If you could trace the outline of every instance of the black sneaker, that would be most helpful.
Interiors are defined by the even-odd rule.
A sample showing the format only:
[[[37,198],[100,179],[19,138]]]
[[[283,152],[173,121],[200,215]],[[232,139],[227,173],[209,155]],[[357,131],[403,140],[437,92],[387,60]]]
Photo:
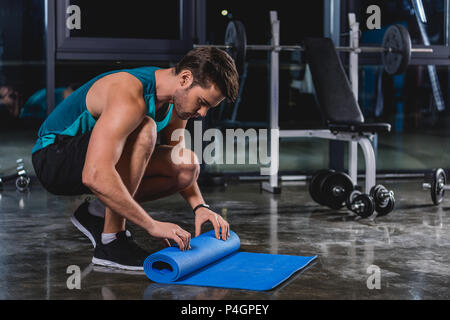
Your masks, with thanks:
[[[88,203],[87,199],[75,212],[71,218],[71,221],[75,226],[78,229],[85,235],[89,238],[95,249],[97,243],[101,243],[101,235],[103,231],[104,225],[104,219],[93,215],[88,212],[89,201]]]
[[[95,265],[98,265],[127,270],[138,271],[143,271],[143,265],[145,260],[150,254],[138,246],[131,236],[127,236],[125,230],[116,234],[116,239],[105,246],[100,240],[94,252],[94,256],[91,262]]]

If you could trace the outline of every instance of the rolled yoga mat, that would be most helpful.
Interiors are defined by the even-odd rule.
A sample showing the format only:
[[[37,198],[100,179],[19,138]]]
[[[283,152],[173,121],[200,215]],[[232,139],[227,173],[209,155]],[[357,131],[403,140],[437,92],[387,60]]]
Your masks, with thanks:
[[[243,252],[238,252],[240,245],[240,240],[236,233],[230,230],[230,237],[225,241],[216,239],[213,230],[190,240],[191,249],[183,252],[177,247],[168,247],[147,257],[143,266],[148,279],[158,283],[191,285],[263,291],[272,289],[286,280],[297,271],[303,268],[318,256],[305,257],[301,256],[279,255]]]

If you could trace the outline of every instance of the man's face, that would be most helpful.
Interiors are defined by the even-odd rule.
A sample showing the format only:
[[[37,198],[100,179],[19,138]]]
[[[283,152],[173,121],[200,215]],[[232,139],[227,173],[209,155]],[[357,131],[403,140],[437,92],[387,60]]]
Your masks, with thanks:
[[[182,83],[178,89],[176,89],[173,99],[174,110],[179,118],[185,120],[192,118],[205,117],[208,110],[211,108],[217,107],[224,99],[224,97],[218,88],[213,84],[208,88],[203,88],[198,85],[191,87],[192,81],[187,81],[186,83]]]

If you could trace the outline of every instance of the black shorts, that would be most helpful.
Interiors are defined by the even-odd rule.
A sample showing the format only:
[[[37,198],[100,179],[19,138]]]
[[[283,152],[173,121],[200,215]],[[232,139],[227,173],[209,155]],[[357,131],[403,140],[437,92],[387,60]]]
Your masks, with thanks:
[[[54,143],[36,152],[32,156],[32,161],[37,177],[46,190],[53,194],[58,195],[72,196],[75,195],[92,194],[92,191],[82,183],[82,173],[91,134],[91,132],[86,132],[85,134],[73,137],[74,136],[57,135]]]

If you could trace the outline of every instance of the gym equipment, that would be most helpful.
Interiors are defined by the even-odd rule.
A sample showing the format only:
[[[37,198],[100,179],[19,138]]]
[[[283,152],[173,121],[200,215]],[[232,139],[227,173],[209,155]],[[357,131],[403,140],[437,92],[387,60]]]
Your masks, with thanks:
[[[375,211],[377,212],[377,216],[384,216],[392,212],[395,206],[395,199],[393,191],[389,191],[382,185],[377,185],[371,188],[370,195],[374,200],[375,206]]]
[[[358,97],[359,69],[358,54],[362,52],[395,52],[392,48],[360,47],[359,42],[360,32],[355,13],[349,13],[350,38],[349,47],[336,47],[331,39],[325,38],[315,38],[305,39],[303,46],[280,46],[280,22],[276,11],[270,11],[271,44],[264,46],[246,45],[242,55],[247,50],[269,50],[270,58],[269,66],[270,82],[269,90],[270,98],[270,116],[268,129],[277,131],[277,135],[271,138],[271,161],[269,182],[261,182],[261,190],[272,193],[281,193],[279,174],[279,147],[280,139],[305,137],[348,142],[348,173],[354,185],[358,185],[358,146],[362,149],[365,165],[365,184],[364,191],[368,194],[372,187],[376,185],[376,160],[374,147],[372,143],[377,134],[390,132],[392,126],[387,123],[367,123],[362,114],[361,110],[355,97]],[[280,102],[279,97],[279,78],[280,68],[279,53],[281,49],[294,51],[299,50],[304,51],[313,80],[319,107],[324,121],[323,127],[306,128],[298,130],[280,130],[279,119]],[[347,75],[338,54],[337,50],[349,52],[349,74]],[[236,33],[236,37],[241,40],[227,40],[230,45],[224,46],[211,46],[228,50],[234,48],[233,41],[245,44],[244,33]],[[434,52],[429,48],[420,48],[416,50],[411,48],[411,52]],[[194,45],[194,47],[209,47],[209,45]],[[316,197],[317,193],[313,192],[312,197]],[[392,37],[386,37],[386,41]]]
[[[450,186],[446,184],[447,178],[444,169],[438,168],[439,169],[434,169],[430,175],[428,175],[427,180],[423,185],[423,190],[430,190],[432,201],[435,205],[439,205],[444,200],[445,192],[446,190],[450,190]]]
[[[314,201],[321,205],[327,206],[332,209],[337,210],[343,207],[349,195],[355,188],[350,177],[346,174],[332,170],[320,170],[313,175],[309,185],[309,191],[311,196]]]
[[[412,49],[411,40],[408,30],[404,26],[400,25],[393,25],[387,29],[384,36],[383,41],[382,47],[386,49],[381,55],[384,67],[387,73],[394,75],[402,73],[406,70],[410,62],[411,58]],[[395,51],[391,49],[389,48],[395,48]]]
[[[338,172],[328,175],[324,180],[321,189],[322,193],[325,194],[326,204],[329,208],[337,210],[343,207],[348,196],[355,188],[351,179],[347,174]]]
[[[321,205],[327,206],[332,209],[336,210],[340,209],[345,205],[349,211],[353,212],[362,218],[366,218],[372,216],[376,210],[376,216],[380,217],[388,214],[394,210],[395,204],[394,191],[389,191],[382,185],[377,185],[371,188],[370,194],[364,194],[356,188],[351,179],[347,174],[330,170],[319,170],[312,177],[309,186],[309,191],[311,196],[314,201]]]
[[[30,177],[28,177],[27,172],[24,167],[23,159],[18,159],[16,162],[16,173],[14,174],[9,175],[1,177],[0,178],[0,188],[2,188],[4,182],[8,182],[14,180],[15,180],[15,184],[18,191],[23,192],[27,191],[29,188],[31,181]]]
[[[228,23],[225,34],[225,46],[230,48],[226,50],[234,60],[237,68],[240,75],[243,74],[244,67],[246,59],[246,49],[247,41],[245,27],[241,21],[236,20]]]
[[[412,53],[433,53],[433,49],[429,48],[412,48],[410,35],[407,29],[401,25],[392,25],[386,31],[381,46],[351,47],[336,47],[337,51],[347,52],[359,54],[362,53],[381,53],[384,68],[387,73],[393,75],[400,74],[405,72],[410,62]],[[194,48],[209,47],[213,47],[226,50],[234,59],[239,73],[242,74],[246,58],[246,54],[247,50],[258,51],[305,51],[304,47],[299,45],[255,45],[247,44],[247,38],[244,24],[238,20],[233,20],[228,23],[225,34],[225,45],[206,45],[194,44]]]
[[[346,201],[346,205],[348,209],[363,218],[371,217],[375,212],[375,217],[381,217],[386,215],[390,213],[394,210],[395,204],[395,200],[393,191],[389,191],[382,185],[375,185],[370,191],[370,195],[364,194],[357,190],[351,192]]]
[[[437,72],[436,65],[427,65],[427,69],[430,81],[433,94],[434,101],[436,108],[439,112],[443,112],[446,108],[446,104],[444,100],[442,91]],[[422,0],[413,0],[412,2],[417,23],[424,46],[430,46],[431,44],[430,38],[428,34],[427,20],[426,13],[423,6]]]
[[[326,176],[321,182],[320,191],[323,196],[325,200],[325,205],[332,209],[337,210],[343,207],[348,196],[355,188],[350,177],[346,174],[341,172],[334,172]]]
[[[333,170],[320,170],[313,174],[309,184],[309,192],[312,199],[317,203],[321,205],[325,205],[326,203],[324,196],[321,191],[321,189],[322,181],[330,174],[336,172]]]
[[[214,231],[210,231],[190,240],[191,249],[183,252],[177,247],[169,247],[152,254],[146,258],[143,266],[148,279],[160,283],[216,287],[262,291],[271,290],[289,278],[297,271],[305,267],[318,256],[305,257],[299,256],[279,255],[243,252],[238,252],[240,245],[240,240],[236,233],[230,230],[230,237],[225,241],[215,239]]]
[[[327,38],[305,39],[303,46],[280,46],[280,22],[276,11],[270,11],[271,44],[266,46],[259,46],[245,45],[246,49],[269,50],[270,58],[269,66],[270,82],[269,88],[270,100],[270,116],[268,130],[275,130],[279,134],[271,139],[271,161],[269,182],[261,182],[261,190],[272,193],[281,193],[279,174],[279,139],[304,137],[349,142],[348,173],[352,180],[354,185],[357,185],[358,157],[358,145],[362,149],[365,162],[365,193],[369,193],[370,189],[376,184],[376,165],[374,148],[372,142],[377,133],[390,132],[391,126],[387,123],[366,123],[355,97],[359,97],[358,88],[359,79],[358,69],[358,55],[361,51],[359,44],[360,31],[355,14],[349,14],[350,38],[349,47],[344,49],[340,47],[336,48],[332,40]],[[281,49],[290,50],[304,50],[317,94],[318,105],[323,116],[324,123],[323,127],[306,128],[298,130],[280,130],[279,119],[279,75],[280,71],[279,56]],[[341,49],[349,52],[349,76],[347,76],[336,49]],[[384,52],[386,48],[380,49],[369,47],[366,51]],[[214,46],[227,50],[235,46]],[[243,40],[243,33],[235,35]],[[208,47],[208,45],[197,45],[194,47]],[[428,47],[425,52],[433,52]],[[336,100],[336,93],[340,95]],[[313,193],[313,197],[317,194]]]
[[[357,190],[353,190],[355,191],[351,192],[346,202],[346,205],[348,209],[357,215],[362,218],[367,218],[373,215],[375,210],[375,206],[373,197],[369,195],[364,194]]]

